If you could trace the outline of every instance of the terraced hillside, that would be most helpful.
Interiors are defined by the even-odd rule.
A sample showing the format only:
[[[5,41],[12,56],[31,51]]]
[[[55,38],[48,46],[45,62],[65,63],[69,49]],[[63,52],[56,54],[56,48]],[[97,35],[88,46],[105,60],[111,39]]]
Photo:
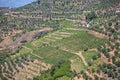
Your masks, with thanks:
[[[0,31],[1,35],[0,44],[0,80],[119,80],[120,78],[120,69],[119,71],[120,63],[120,29],[119,31],[120,15],[117,11],[120,5],[118,0],[115,2],[112,0],[107,1],[99,0],[42,0],[38,0],[38,2],[34,2],[32,3],[16,9],[12,9],[11,12],[0,16]],[[5,48],[1,46],[5,45]],[[106,4],[103,6],[101,5]]]
[[[50,64],[46,64],[43,62],[36,60],[30,60],[30,58],[28,56],[24,55],[16,59],[5,62],[4,63],[4,64],[0,66],[1,68],[0,74],[1,72],[0,79],[3,80],[22,80],[20,79],[25,80],[29,78],[33,78],[34,76],[38,76],[40,73],[40,71],[46,70],[50,68],[51,67]]]
[[[74,23],[68,24],[71,21],[60,21],[62,28],[49,33],[37,38],[30,42],[24,44],[26,45],[22,46],[22,49],[19,50],[19,52],[13,55],[12,55],[5,60],[8,61],[13,61],[14,63],[14,60],[18,59],[18,63],[22,60],[19,60],[19,59],[21,56],[25,56],[25,55],[29,56],[29,59],[34,61],[31,62],[27,64],[29,65],[25,65],[21,63],[19,65],[23,68],[19,70],[14,76],[16,76],[11,78],[14,78],[16,80],[20,80],[19,77],[20,76],[24,75],[23,76],[24,77],[20,77],[20,78],[24,80],[28,78],[33,78],[32,76],[34,76],[34,77],[39,75],[39,72],[43,70],[46,70],[50,68],[50,65],[54,65],[58,64],[61,61],[70,61],[71,65],[70,66],[71,71],[76,71],[78,74],[79,70],[85,70],[88,68],[88,64],[85,59],[85,58],[81,53],[88,49],[89,50],[93,49],[93,52],[95,51],[96,54],[96,51],[94,50],[97,46],[106,42],[108,40],[104,38],[95,37],[97,36],[89,34],[89,30],[83,27],[84,28],[75,25]],[[37,66],[35,62],[35,61],[39,62],[39,65],[42,65],[44,61],[44,64],[50,64],[48,65],[46,65],[42,68],[46,68],[41,70],[41,67],[38,66],[38,63]],[[25,75],[24,74],[24,73],[25,71],[29,73]],[[88,58],[91,58],[93,53],[92,53],[91,52],[91,57]],[[37,71],[37,69],[40,70],[40,71]],[[88,39],[85,38],[87,37]],[[4,66],[6,65],[1,65]],[[28,76],[30,76],[31,74],[31,77]],[[36,65],[36,67],[34,66]],[[24,63],[24,60],[23,61]],[[24,67],[25,66],[27,67]],[[4,78],[4,75],[3,76]]]

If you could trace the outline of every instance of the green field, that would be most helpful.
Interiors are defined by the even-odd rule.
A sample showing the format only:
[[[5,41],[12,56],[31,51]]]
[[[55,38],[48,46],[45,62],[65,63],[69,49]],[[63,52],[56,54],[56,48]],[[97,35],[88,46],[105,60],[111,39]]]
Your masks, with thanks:
[[[72,74],[71,70],[70,69],[70,62],[68,61],[60,63],[57,65],[53,66],[51,70],[46,71],[44,74],[44,71],[42,75],[35,78],[32,80],[71,80]]]
[[[74,54],[69,52],[58,49],[54,47],[49,46],[45,46],[45,47],[34,50],[33,49],[33,54],[37,54],[36,55],[41,57],[41,59],[39,57],[39,59],[44,61],[48,63],[53,64],[57,63],[58,61],[65,60],[69,60],[71,58],[75,58],[78,56]],[[31,57],[35,59],[38,57],[32,56]]]
[[[77,71],[75,72],[80,73],[81,70],[84,70],[88,68],[86,67],[81,59],[82,58],[77,58],[75,59],[71,59],[74,61],[71,63],[71,67],[72,71]]]
[[[54,31],[47,34],[41,36],[37,38],[30,42],[25,43],[25,45],[14,55],[9,58],[8,59],[8,60],[12,59],[13,60],[20,57],[20,56],[25,55],[29,55],[32,60],[37,59],[46,63],[48,63],[54,66],[60,62],[61,61],[70,61],[64,63],[61,68],[57,68],[54,73],[54,76],[51,76],[49,70],[47,73],[43,73],[41,77],[37,78],[43,80],[53,79],[54,78],[58,80],[70,80],[71,78],[72,77],[68,77],[70,76],[65,74],[70,74],[71,76],[71,72],[69,72],[69,70],[74,71],[77,73],[80,73],[81,70],[85,70],[88,69],[88,66],[85,66],[85,64],[81,58],[81,57],[75,54],[81,51],[84,58],[87,63],[91,60],[93,56],[97,55],[97,52],[93,50],[91,51],[89,51],[89,49],[93,49],[97,48],[98,45],[104,44],[107,40],[108,39],[100,38],[99,38],[86,32],[85,28],[81,28],[80,26],[75,26],[75,24],[69,21],[63,20],[65,21],[61,21],[60,25],[63,26],[59,29]],[[96,66],[100,64],[101,64],[98,59],[92,63],[98,64],[96,65],[92,65],[91,68],[96,68]],[[84,51],[87,49],[88,49],[88,51]],[[66,70],[68,71],[64,72],[62,72]],[[64,77],[63,75],[64,73]]]
[[[96,37],[95,36],[90,34],[85,31],[79,30],[72,30],[68,28],[82,29],[77,27],[72,23],[70,23],[70,21],[63,20],[65,21],[61,21],[61,25],[64,26],[64,27],[58,30],[54,31],[42,36],[42,37],[37,38],[32,41],[25,44],[25,47],[24,47],[18,52],[14,58],[16,58],[22,55],[26,54],[30,55],[32,59],[38,59],[46,62],[51,64],[55,64],[57,62],[61,60],[70,60],[72,58],[78,58],[78,56],[74,54],[74,53],[85,50],[85,49],[90,48],[95,48],[99,45],[104,43],[105,41],[106,43],[106,39],[103,39]],[[73,63],[74,64],[78,63],[79,64],[83,64],[82,61],[75,61],[77,62]],[[84,66],[79,65],[82,67]],[[73,27],[68,27],[71,26]],[[92,53],[91,51],[90,53]],[[94,55],[93,53],[92,55]],[[89,58],[91,58],[90,56]],[[77,67],[77,65],[75,66]],[[79,68],[75,68],[77,69]]]
[[[106,40],[105,39],[101,39],[96,37],[92,35],[87,33],[88,32],[82,31],[74,31],[77,33],[69,37],[65,38],[61,40],[59,40],[51,44],[51,45],[55,47],[59,47],[61,49],[65,50],[69,50],[71,52],[78,52],[87,48],[95,48],[99,45],[104,43]]]
[[[63,28],[72,28],[70,27],[75,28],[82,28],[82,26],[76,26],[76,24],[71,21],[65,20],[63,20],[60,22],[60,26]]]
[[[120,13],[118,8],[120,7],[120,0],[47,0],[37,0],[17,8],[13,7],[14,8],[0,7],[0,24],[1,22],[0,35],[0,80],[120,80],[120,59],[119,49],[120,43],[119,45],[120,39]]]
[[[82,52],[83,56],[84,56],[86,61],[88,62],[91,61],[93,56],[97,56],[98,53],[95,51],[94,50],[90,51]]]

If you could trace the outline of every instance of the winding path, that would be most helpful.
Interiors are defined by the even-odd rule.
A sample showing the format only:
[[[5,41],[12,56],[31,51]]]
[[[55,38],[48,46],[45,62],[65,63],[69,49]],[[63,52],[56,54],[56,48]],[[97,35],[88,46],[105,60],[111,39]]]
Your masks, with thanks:
[[[74,53],[80,57],[85,65],[88,66],[88,63],[86,62],[84,57],[83,56],[81,52],[77,53]]]

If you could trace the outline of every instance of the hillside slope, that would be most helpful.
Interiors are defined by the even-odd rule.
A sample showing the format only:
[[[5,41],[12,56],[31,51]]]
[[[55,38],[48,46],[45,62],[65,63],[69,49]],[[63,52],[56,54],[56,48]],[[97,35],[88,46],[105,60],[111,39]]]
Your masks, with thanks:
[[[0,80],[119,80],[120,78],[120,27],[119,29],[120,23],[120,11],[119,13],[120,5],[120,0],[113,1],[115,0],[40,0],[40,1],[29,4],[19,8],[13,9],[9,12],[1,15],[0,22],[1,44],[0,49]],[[19,47],[15,47],[16,51],[13,51],[10,45],[14,45],[15,46],[19,45]],[[6,48],[3,48],[3,43]]]

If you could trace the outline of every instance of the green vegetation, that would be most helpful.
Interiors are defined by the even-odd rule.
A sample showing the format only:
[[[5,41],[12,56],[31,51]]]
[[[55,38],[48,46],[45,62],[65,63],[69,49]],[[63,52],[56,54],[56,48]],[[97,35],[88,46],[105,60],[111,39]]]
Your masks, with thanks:
[[[60,79],[66,80],[70,80],[72,76],[72,73],[70,69],[70,64],[72,64],[68,61],[60,61],[62,62],[57,62],[59,63],[54,66],[49,70],[45,72],[42,72],[41,76],[37,77],[36,77],[32,80],[62,80]]]
[[[8,50],[0,50],[0,64],[5,62],[5,59],[10,56],[9,53],[10,55],[10,51]]]
[[[82,52],[82,53],[85,58],[85,59],[87,62],[92,61],[92,59],[93,57],[98,55],[98,53],[97,52],[93,50],[94,51],[90,51]]]
[[[62,20],[61,22],[60,20],[60,26],[63,28],[80,28],[80,26],[76,26],[76,24],[71,21],[66,20]]]
[[[80,79],[81,77],[87,80],[111,80],[111,79],[115,80],[119,80],[120,76],[120,58],[119,50],[120,42],[120,32],[119,28],[120,24],[120,13],[115,11],[119,8],[119,4],[120,0],[92,0],[53,0],[53,3],[49,0],[48,1],[44,0],[38,0],[38,2],[34,2],[25,6],[18,8],[13,10],[12,16],[0,16],[1,27],[0,30],[1,35],[0,36],[0,42],[2,41],[2,37],[9,36],[15,41],[19,37],[26,32],[37,30],[41,29],[45,27],[51,27],[55,30],[44,35],[36,36],[38,37],[30,42],[22,41],[21,40],[22,46],[13,53],[7,50],[0,51],[0,80],[16,80],[12,78],[14,78],[22,70],[24,74],[24,65],[27,66],[32,65],[29,70],[34,72],[28,74],[33,75],[34,79],[32,80],[70,80],[75,77]],[[43,68],[50,66],[53,66],[50,68],[44,69],[40,71],[40,76],[34,77],[35,73],[39,73],[31,68],[38,69],[38,65]],[[14,30],[21,30],[24,32],[21,34],[16,34],[11,36]],[[81,25],[87,22],[87,27]],[[106,38],[98,38],[103,36]],[[95,33],[95,36],[91,35]],[[24,77],[23,75],[19,77]],[[93,31],[93,33],[89,33]],[[30,80],[32,79],[27,78]],[[14,46],[9,46],[12,47]]]
[[[80,71],[84,70],[88,69],[87,68],[84,64],[81,58],[76,58],[74,59],[75,58],[71,59],[71,67],[72,71],[75,71],[76,73],[80,73]]]
[[[89,22],[97,17],[95,13],[96,12],[91,11],[93,12],[91,12],[86,15],[86,19],[88,23]]]
[[[48,63],[53,64],[54,64],[62,60],[69,60],[71,58],[77,57],[75,54],[65,51],[59,49],[54,47],[49,46],[45,46],[45,47],[34,50],[33,51],[34,54],[38,56],[39,57],[32,56],[30,57],[34,58],[38,58],[41,60],[42,60]],[[39,58],[40,57],[41,57],[41,59]]]
[[[95,48],[99,45],[104,43],[105,42],[107,41],[105,39],[101,39],[96,37],[92,35],[87,33],[88,32],[82,31],[74,31],[77,33],[69,37],[65,38],[61,40],[59,40],[51,44],[51,45],[59,48],[65,50],[69,50],[71,52],[77,52],[81,50],[83,50],[89,48]]]
[[[4,15],[0,15],[0,21],[6,19],[6,17]]]

